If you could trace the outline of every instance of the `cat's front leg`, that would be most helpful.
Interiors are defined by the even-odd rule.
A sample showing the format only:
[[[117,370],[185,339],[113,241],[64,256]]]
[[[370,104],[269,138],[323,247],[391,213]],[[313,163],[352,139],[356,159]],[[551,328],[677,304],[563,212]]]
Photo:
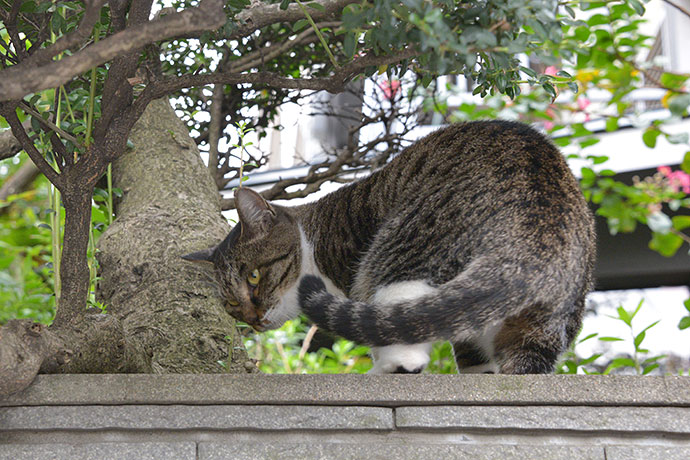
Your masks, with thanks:
[[[374,362],[374,366],[370,369],[368,373],[375,374],[400,373],[410,373],[415,374],[419,373],[426,367],[430,360],[429,355],[432,347],[432,343],[422,343],[410,345],[399,344],[381,347],[372,347],[371,352]]]

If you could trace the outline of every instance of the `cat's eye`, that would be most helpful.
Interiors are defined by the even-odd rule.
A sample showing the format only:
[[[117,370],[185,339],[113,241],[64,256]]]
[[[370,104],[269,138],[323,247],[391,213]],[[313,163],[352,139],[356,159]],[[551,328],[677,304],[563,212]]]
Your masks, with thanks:
[[[259,269],[254,269],[249,275],[247,278],[247,282],[252,286],[257,286],[260,280],[260,274],[258,270]]]
[[[228,298],[227,300],[226,298],[227,303],[231,306],[238,306],[239,304],[239,302],[232,298]]]

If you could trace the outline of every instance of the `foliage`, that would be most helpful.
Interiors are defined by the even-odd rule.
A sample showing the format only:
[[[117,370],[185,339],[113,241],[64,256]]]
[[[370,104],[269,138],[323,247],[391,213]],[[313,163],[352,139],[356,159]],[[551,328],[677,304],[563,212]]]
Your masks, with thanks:
[[[638,375],[647,375],[660,367],[660,362],[667,355],[651,355],[649,350],[643,347],[647,332],[660,322],[656,321],[648,325],[638,332],[632,322],[642,307],[644,301],[642,299],[634,310],[627,310],[621,305],[616,310],[617,316],[610,316],[626,325],[630,332],[630,337],[626,339],[613,336],[598,336],[597,332],[582,338],[578,338],[569,352],[564,355],[558,369],[558,373],[569,374],[575,374],[581,372],[587,374],[598,374],[607,375],[613,373],[632,373]],[[631,350],[628,354],[615,357],[602,366],[596,362],[602,357],[602,353],[596,353],[584,359],[577,356],[576,346],[594,338],[605,343],[629,341]]]
[[[42,187],[13,196],[7,203],[3,203],[0,208],[0,324],[4,324],[7,320],[15,318],[31,318],[46,325],[53,317],[54,301],[51,271],[52,267],[50,230],[46,223],[47,188],[44,183]]]
[[[250,358],[256,361],[259,369],[266,373],[289,373],[293,374],[308,373],[366,373],[372,366],[372,362],[368,354],[369,347],[359,346],[353,342],[342,339],[336,339],[330,348],[323,347],[316,351],[308,351],[311,339],[309,324],[304,318],[300,317],[284,324],[281,328],[259,334],[251,333],[244,339],[244,344]],[[431,360],[425,373],[453,373],[457,372],[450,343],[436,343],[430,355]],[[250,328],[240,323],[240,328]]]
[[[658,147],[660,138],[674,144],[688,144],[688,133],[672,134],[667,126],[688,113],[687,75],[666,72],[654,77],[654,62],[645,62],[639,51],[649,47],[650,39],[639,32],[644,5],[637,0],[616,0],[600,2],[566,3],[559,10],[556,0],[473,0],[466,2],[443,0],[362,0],[331,16],[321,15],[327,2],[272,1],[286,12],[299,3],[301,18],[279,19],[247,34],[238,34],[249,21],[238,19],[261,8],[249,8],[249,0],[224,1],[225,23],[219,30],[175,35],[152,42],[134,55],[132,69],[141,64],[136,76],[118,74],[126,57],[95,65],[59,86],[26,94],[14,112],[31,123],[28,135],[41,155],[58,170],[107,152],[111,159],[124,151],[124,140],[104,142],[106,132],[127,132],[127,128],[109,129],[108,120],[120,117],[124,111],[110,91],[110,105],[104,101],[108,81],[128,81],[129,101],[144,105],[150,94],[164,95],[175,91],[177,105],[201,149],[218,151],[216,183],[221,187],[264,163],[261,158],[250,164],[233,160],[233,146],[244,154],[244,133],[254,128],[261,137],[285,101],[300,101],[304,94],[290,89],[300,83],[306,88],[340,88],[347,80],[386,74],[389,103],[399,94],[393,82],[411,74],[428,91],[422,104],[428,111],[440,111],[449,120],[503,117],[542,122],[562,148],[587,163],[581,169],[583,191],[608,221],[611,233],[632,231],[639,225],[647,225],[654,232],[650,247],[664,255],[672,255],[690,239],[682,232],[690,227],[688,217],[668,217],[668,211],[690,208],[684,174],[690,173],[690,149],[677,172],[664,168],[655,175],[628,185],[615,180],[605,167],[606,157],[587,154],[587,149],[599,141],[587,122],[594,117],[604,119],[607,132],[626,125],[643,126],[642,143],[650,148]],[[14,316],[29,316],[48,323],[54,303],[53,289],[58,287],[50,275],[51,247],[56,255],[60,250],[49,230],[59,235],[63,217],[58,198],[54,199],[56,212],[46,215],[46,185],[16,197],[0,221],[0,286],[0,323]],[[0,71],[10,70],[38,50],[44,51],[79,28],[89,2],[59,1],[22,2],[19,14],[10,22],[11,1],[0,0]],[[278,330],[254,337],[246,344],[265,371],[308,372],[364,371],[370,364],[365,348],[339,340],[332,349],[314,353],[303,351],[301,341],[307,338],[306,326],[298,319]],[[93,245],[113,215],[111,183],[94,192],[89,253],[91,293],[98,282]],[[473,84],[474,94],[485,98],[481,103],[466,102],[454,107],[438,95],[433,76],[451,73],[462,74]],[[87,50],[102,40],[111,40],[120,25],[113,24],[113,4],[101,7],[97,20],[84,41],[47,59],[56,62]],[[650,120],[640,116],[641,108],[630,98],[636,90],[649,83],[664,91],[658,102],[668,111],[662,119]],[[647,328],[633,336],[634,356],[618,363],[642,373],[656,365],[641,347]],[[448,343],[433,348],[431,371],[454,371]],[[563,370],[586,370],[600,357],[581,359],[571,354]],[[184,0],[169,2],[174,11],[192,10],[199,2]],[[630,326],[637,311],[618,310],[619,319]],[[247,119],[238,136],[223,126]],[[222,73],[235,75],[233,82],[220,85]],[[679,323],[680,329],[690,327],[690,314]],[[538,65],[526,66],[520,55],[527,56]],[[47,217],[57,218],[46,229]],[[1,116],[0,127],[8,127]],[[334,77],[348,75],[342,82]]]

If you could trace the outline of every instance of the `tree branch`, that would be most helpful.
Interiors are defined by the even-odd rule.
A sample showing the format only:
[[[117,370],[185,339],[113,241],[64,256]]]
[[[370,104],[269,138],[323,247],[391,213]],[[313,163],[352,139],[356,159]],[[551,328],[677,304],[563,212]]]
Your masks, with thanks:
[[[16,105],[9,103],[0,104],[0,113],[6,120],[10,126],[13,134],[34,163],[50,182],[54,184],[56,187],[61,188],[63,184],[62,178],[46,161],[28,136],[17,116],[15,109]]]
[[[74,54],[57,61],[53,61],[41,66],[28,66],[23,63],[0,71],[0,101],[19,99],[28,94],[50,88],[58,87],[71,79],[95,66],[100,65],[118,56],[154,42],[185,34],[197,33],[217,29],[225,23],[222,0],[204,0],[198,7],[162,17],[133,29],[126,29],[89,46]]]
[[[271,24],[282,22],[289,23],[293,23],[300,19],[304,18],[304,14],[298,5],[294,3],[290,4],[286,10],[281,10],[278,3],[270,4],[259,2],[257,6],[252,6],[239,13],[236,17],[236,22],[241,25],[225,38],[230,39],[235,39],[246,36],[255,31]],[[314,9],[310,11],[313,21],[321,21],[339,17],[344,7],[350,4],[359,3],[359,0],[316,0],[314,3],[320,4],[324,9]]]
[[[0,202],[6,201],[11,196],[22,192],[27,189],[32,182],[37,178],[40,172],[33,163],[32,161],[25,161],[19,169],[11,176],[6,179],[0,188]],[[6,208],[0,208],[0,214],[2,214]]]
[[[12,157],[13,156],[22,150],[22,147],[18,140],[17,140],[10,129],[0,132],[0,160]],[[28,129],[31,125],[27,119],[22,125],[24,129]]]
[[[48,120],[43,118],[38,112],[23,101],[18,104],[18,105],[23,111],[29,114],[33,117],[36,118],[38,122],[42,124],[47,128],[55,132],[65,139],[71,141],[77,148],[84,149],[83,145],[73,136],[60,128],[56,125]]]
[[[26,51],[24,40],[19,37],[19,33],[17,27],[17,22],[16,22],[22,2],[21,0],[14,0],[7,20],[5,24],[8,34],[15,49],[15,52],[19,60],[26,58],[28,55]]]
[[[256,51],[231,62],[230,66],[228,67],[227,72],[232,73],[238,73],[257,67],[264,62],[269,61],[279,56],[291,48],[299,44],[311,43],[317,41],[317,37],[309,37],[314,33],[314,29],[310,27],[297,35],[294,39],[276,43],[266,47],[261,48]],[[342,22],[327,22],[317,24],[317,27],[331,27],[340,25]]]
[[[72,32],[60,38],[51,46],[40,49],[21,64],[28,67],[39,66],[51,60],[51,59],[64,51],[79,45],[91,35],[93,27],[100,18],[100,11],[106,0],[91,0],[85,2],[86,6],[82,20],[78,28]]]

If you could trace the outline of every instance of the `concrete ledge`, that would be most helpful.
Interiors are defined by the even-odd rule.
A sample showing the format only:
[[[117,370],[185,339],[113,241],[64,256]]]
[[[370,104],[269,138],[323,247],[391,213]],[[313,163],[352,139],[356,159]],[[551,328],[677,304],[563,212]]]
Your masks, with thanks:
[[[350,406],[331,407],[321,406],[220,406],[214,405],[192,406],[169,405],[165,406],[134,405],[130,406],[45,406],[0,408],[0,427],[11,427],[16,430],[91,430],[114,429],[143,430],[182,430],[186,429],[233,430],[378,430],[394,428],[392,409],[372,407]]]
[[[404,407],[396,409],[396,424],[397,428],[474,429],[530,430],[594,431],[637,432],[659,432],[685,434],[690,438],[690,408],[667,407],[661,412],[658,408],[646,407],[623,407],[551,406],[523,407],[447,406],[435,406],[433,407]]]
[[[237,459],[409,460],[413,459],[490,460],[690,460],[690,377],[435,375],[241,375],[42,375],[26,390],[0,402],[0,460],[51,458],[55,460],[136,459],[188,460]]]
[[[486,460],[512,459],[557,460],[606,460],[604,448],[552,446],[548,447],[534,446],[505,446],[497,445],[479,446],[457,445],[453,446],[429,444],[423,445],[390,445],[373,447],[364,445],[340,444],[335,451],[330,444],[290,444],[278,446],[269,444],[251,445],[232,445],[216,443],[200,443],[199,460],[245,460],[257,458],[276,459],[313,459],[346,460],[356,459],[379,460],[411,459],[418,460]]]
[[[531,375],[527,376],[487,375],[213,375],[131,375],[126,374],[94,375],[69,374],[65,375],[40,375],[29,388],[0,402],[0,406],[67,405],[186,404],[285,405],[305,404],[314,405],[368,405],[392,407],[415,405],[575,405],[598,406],[661,406],[690,407],[690,377],[580,376]]]
[[[191,442],[183,443],[103,443],[40,445],[23,444],[19,445],[0,445],[0,460],[59,459],[82,460],[130,460],[134,459],[141,460],[169,459],[173,460],[197,460],[196,444]]]

